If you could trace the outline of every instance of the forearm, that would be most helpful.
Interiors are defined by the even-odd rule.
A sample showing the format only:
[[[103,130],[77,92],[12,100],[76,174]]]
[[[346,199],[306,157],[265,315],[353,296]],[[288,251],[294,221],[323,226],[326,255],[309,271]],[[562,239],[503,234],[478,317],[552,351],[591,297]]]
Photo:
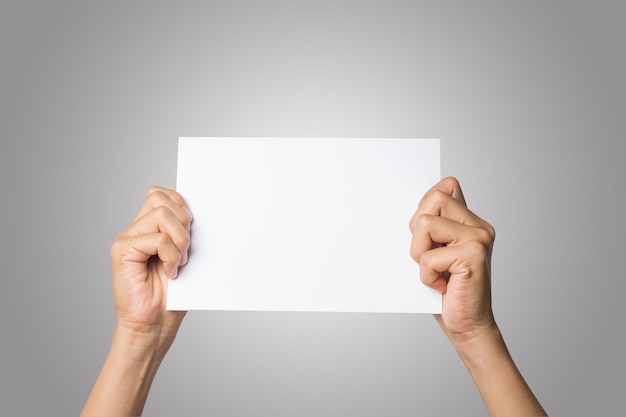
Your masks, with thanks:
[[[495,325],[479,332],[471,338],[461,341],[451,339],[472,377],[478,389],[490,416],[526,416],[543,416],[547,415],[527,384],[513,361],[497,326]]]
[[[153,380],[169,345],[163,347],[156,338],[145,336],[116,325],[110,350],[105,362],[81,414],[82,417],[93,416],[136,416],[141,415]]]

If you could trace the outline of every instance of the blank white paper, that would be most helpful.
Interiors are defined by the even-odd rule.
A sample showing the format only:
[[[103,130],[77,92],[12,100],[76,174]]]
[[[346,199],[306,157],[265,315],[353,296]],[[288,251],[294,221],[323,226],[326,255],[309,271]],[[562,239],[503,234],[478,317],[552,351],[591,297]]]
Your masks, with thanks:
[[[193,214],[189,262],[168,285],[167,310],[215,310],[434,313],[441,313],[441,294],[421,284],[418,265],[409,256],[411,237],[408,223],[424,193],[440,179],[439,139],[231,138],[179,138],[177,189],[187,201]]]

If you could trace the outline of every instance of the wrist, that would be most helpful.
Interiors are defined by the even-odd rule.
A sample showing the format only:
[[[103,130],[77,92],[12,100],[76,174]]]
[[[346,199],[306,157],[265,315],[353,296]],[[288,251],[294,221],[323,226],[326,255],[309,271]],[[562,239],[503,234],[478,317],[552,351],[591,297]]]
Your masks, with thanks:
[[[109,354],[131,362],[148,364],[153,363],[158,366],[169,349],[175,337],[175,332],[171,334],[164,332],[158,327],[150,328],[139,330],[123,323],[118,322],[115,327]]]
[[[170,345],[164,345],[159,334],[139,332],[128,328],[119,323],[115,327],[107,361],[116,372],[118,383],[131,386],[130,390],[133,394],[130,398],[146,398],[153,380]]]
[[[501,333],[496,323],[492,322],[470,332],[459,335],[448,335],[449,338],[457,352],[468,368],[473,368],[481,366],[487,360],[491,361],[496,358],[505,356],[509,356],[507,348]]]
[[[145,403],[152,383],[167,349],[161,341],[158,332],[143,332],[131,329],[118,322],[114,330],[111,346],[108,355],[98,378],[80,416],[123,415],[141,415]]]
[[[532,416],[545,416],[545,412],[524,380],[512,358],[497,325],[493,322],[469,334],[465,334],[461,337],[449,337],[473,379],[487,408],[489,415]]]

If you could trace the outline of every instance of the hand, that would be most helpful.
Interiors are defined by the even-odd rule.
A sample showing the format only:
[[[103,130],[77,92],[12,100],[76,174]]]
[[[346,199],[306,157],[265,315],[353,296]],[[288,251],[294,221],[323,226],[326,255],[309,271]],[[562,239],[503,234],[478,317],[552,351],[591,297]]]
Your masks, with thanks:
[[[490,259],[496,232],[491,225],[474,214],[467,207],[458,181],[453,178],[445,178],[429,190],[420,201],[418,208],[410,222],[410,228],[413,234],[411,246],[411,255],[420,265],[421,280],[424,284],[437,290],[443,294],[443,305],[442,314],[436,317],[444,332],[455,342],[461,342],[474,336],[476,332],[489,326],[495,325],[491,307],[490,272]]]
[[[525,416],[547,415],[513,362],[496,323],[491,309],[490,263],[495,233],[494,228],[467,208],[459,183],[455,178],[445,178],[431,188],[424,196],[410,222],[410,228],[413,234],[411,245],[411,255],[420,265],[420,278],[424,284],[437,290],[443,294],[442,314],[435,317],[461,357],[473,378],[490,415]]]
[[[80,416],[112,416],[141,415],[153,380],[161,362],[173,341],[186,312],[165,310],[167,281],[176,277],[179,267],[187,263],[190,240],[190,226],[192,216],[183,198],[175,191],[160,187],[151,187],[148,191],[146,200],[132,224],[116,238],[111,247],[114,298],[117,316],[117,322],[108,356]]]
[[[190,240],[190,226],[192,215],[182,196],[173,190],[155,186],[148,190],[145,202],[131,225],[117,237],[111,247],[111,254],[113,277],[113,290],[118,322],[118,327],[137,333],[156,337],[157,347],[168,349],[185,315],[184,311],[165,311],[167,280],[177,276],[179,266],[186,265]]]

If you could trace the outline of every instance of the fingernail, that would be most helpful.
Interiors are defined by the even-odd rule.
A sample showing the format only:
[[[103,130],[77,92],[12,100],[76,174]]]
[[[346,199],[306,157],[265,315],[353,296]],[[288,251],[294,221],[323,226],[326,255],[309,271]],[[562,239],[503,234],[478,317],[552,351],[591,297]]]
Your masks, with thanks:
[[[173,270],[171,274],[170,279],[174,279],[177,278],[178,274],[179,267],[177,265]]]
[[[188,258],[188,251],[185,251],[182,256],[181,262],[180,265],[183,266],[187,264]]]

